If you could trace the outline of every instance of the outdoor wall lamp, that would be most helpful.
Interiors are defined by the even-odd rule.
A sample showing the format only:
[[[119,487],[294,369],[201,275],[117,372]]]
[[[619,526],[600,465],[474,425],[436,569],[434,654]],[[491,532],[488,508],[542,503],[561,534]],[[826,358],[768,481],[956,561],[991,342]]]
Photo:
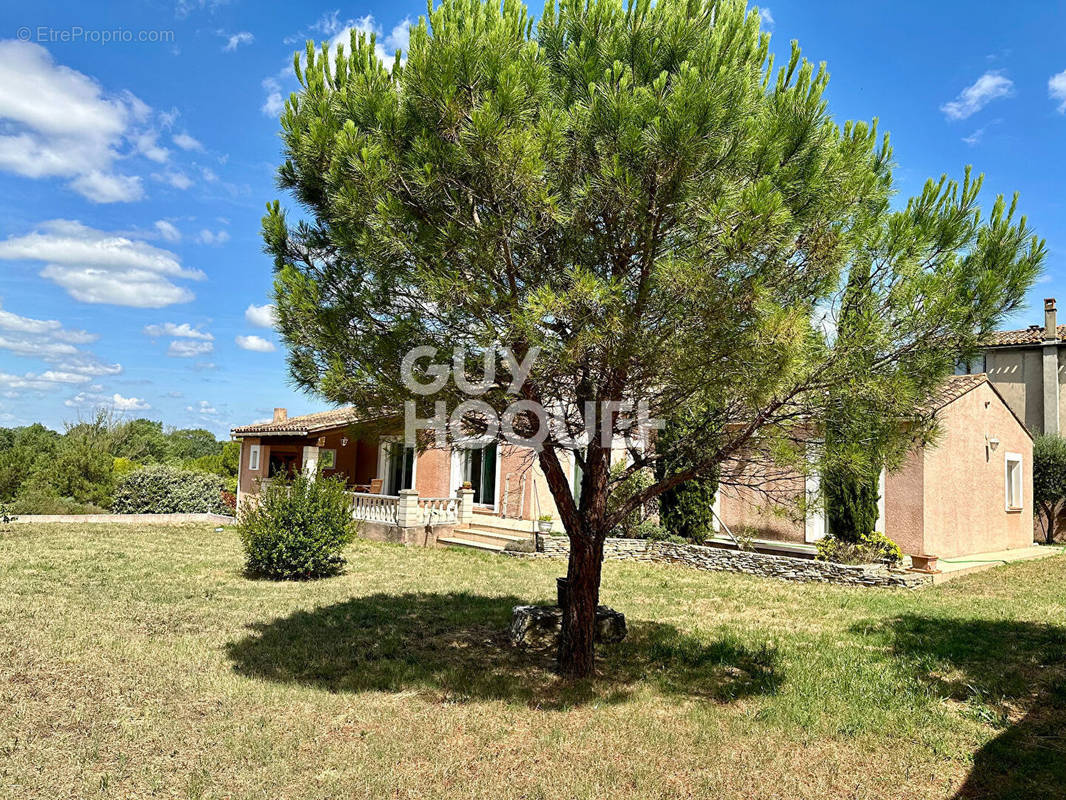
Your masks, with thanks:
[[[999,439],[995,437],[988,439],[988,443],[991,450],[994,451],[996,450],[999,444]]]

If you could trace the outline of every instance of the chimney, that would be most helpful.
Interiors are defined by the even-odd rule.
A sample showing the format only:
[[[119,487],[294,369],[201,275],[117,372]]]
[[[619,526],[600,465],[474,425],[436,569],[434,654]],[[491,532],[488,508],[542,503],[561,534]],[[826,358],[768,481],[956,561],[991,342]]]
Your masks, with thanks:
[[[1058,337],[1057,332],[1057,325],[1056,302],[1054,298],[1045,298],[1044,303],[1045,320],[1044,329],[1044,342],[1051,342],[1057,341]]]
[[[273,408],[273,422],[276,423],[285,421],[287,418],[287,408]]]

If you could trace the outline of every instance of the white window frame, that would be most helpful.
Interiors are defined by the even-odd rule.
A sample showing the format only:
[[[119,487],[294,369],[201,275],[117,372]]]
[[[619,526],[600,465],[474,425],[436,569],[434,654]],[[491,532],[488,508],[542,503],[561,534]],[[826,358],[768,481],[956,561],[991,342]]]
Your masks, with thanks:
[[[450,455],[450,482],[453,487],[453,493],[463,486],[463,456],[465,450],[478,449],[493,443],[497,445],[495,472],[495,489],[492,503],[476,503],[477,507],[495,512],[499,511],[499,502],[501,491],[502,444],[493,437],[484,437],[468,436],[457,442],[453,442]]]
[[[1005,510],[1009,512],[1019,512],[1024,510],[1024,483],[1023,458],[1021,454],[1007,452],[1004,457],[1005,497]],[[1011,471],[1012,465],[1017,465],[1017,497],[1015,497],[1011,479]]]
[[[249,445],[249,452],[248,471],[253,472],[258,471],[260,467],[260,445]]]
[[[388,480],[387,474],[388,448],[390,444],[397,443],[402,443],[406,445],[401,436],[396,435],[380,436],[378,451],[377,477],[383,481],[383,493]],[[413,450],[411,485],[413,489],[417,490],[418,451],[416,446]]]

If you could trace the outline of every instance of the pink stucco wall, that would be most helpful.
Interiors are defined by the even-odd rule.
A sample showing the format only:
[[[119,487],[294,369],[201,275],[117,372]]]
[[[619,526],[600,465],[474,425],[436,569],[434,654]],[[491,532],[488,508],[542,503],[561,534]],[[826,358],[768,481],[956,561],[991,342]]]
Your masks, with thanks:
[[[798,505],[804,493],[805,480],[797,474],[779,474],[777,479],[764,485],[763,490],[756,490],[743,486],[722,486],[718,494],[718,506],[716,510],[722,520],[736,536],[750,534],[758,538],[787,542],[802,543],[805,538],[805,523],[798,513]]]
[[[886,476],[884,496],[885,532],[909,555],[935,555],[944,558],[1030,546],[1033,540],[1032,505],[1032,439],[989,384],[983,383],[939,410],[940,436],[936,445],[912,452],[900,468]],[[768,493],[722,487],[717,512],[734,533],[748,529],[761,538],[793,542],[804,542],[804,522],[787,513],[803,489],[798,476],[791,485],[787,480]],[[1006,453],[1021,455],[1023,474],[1023,508],[1006,509]],[[995,450],[988,444],[991,439],[999,440]]]
[[[975,388],[939,411],[941,438],[938,446],[926,449],[924,457],[924,506],[923,519],[925,552],[945,558],[967,554],[1025,547],[1032,543],[1032,440],[987,382]],[[1020,510],[1006,510],[1005,458],[1007,453],[1021,454],[1023,475],[1023,504]],[[994,450],[988,442],[998,438],[998,444]]]
[[[886,474],[884,497],[885,523],[884,527],[886,535],[898,544],[905,554],[914,555],[924,554],[924,480],[925,452],[921,448],[911,452],[900,468]]]

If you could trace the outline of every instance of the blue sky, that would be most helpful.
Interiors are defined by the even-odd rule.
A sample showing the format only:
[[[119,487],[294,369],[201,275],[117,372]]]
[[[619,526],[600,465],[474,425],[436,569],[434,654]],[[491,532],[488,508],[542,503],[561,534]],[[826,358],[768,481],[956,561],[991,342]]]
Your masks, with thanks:
[[[383,57],[406,44],[405,25],[425,10],[422,3],[288,4],[157,0],[141,3],[6,5],[0,12],[0,426],[42,421],[56,428],[100,405],[180,426],[204,426],[223,436],[230,427],[266,417],[276,404],[299,414],[325,405],[289,388],[282,345],[270,327],[271,266],[258,235],[265,202],[279,196],[273,180],[280,153],[276,112],[295,83],[290,72],[292,53],[307,39],[332,40],[351,26],[378,30]],[[1039,320],[1040,297],[1066,298],[1066,47],[1066,6],[1057,2],[772,2],[762,11],[779,54],[796,38],[809,59],[829,62],[829,105],[837,120],[876,118],[892,134],[900,193],[914,194],[929,176],[960,176],[967,163],[986,175],[985,204],[997,193],[1021,192],[1020,208],[1050,247],[1047,273],[1031,293],[1029,310],[1010,321],[1020,326]]]

